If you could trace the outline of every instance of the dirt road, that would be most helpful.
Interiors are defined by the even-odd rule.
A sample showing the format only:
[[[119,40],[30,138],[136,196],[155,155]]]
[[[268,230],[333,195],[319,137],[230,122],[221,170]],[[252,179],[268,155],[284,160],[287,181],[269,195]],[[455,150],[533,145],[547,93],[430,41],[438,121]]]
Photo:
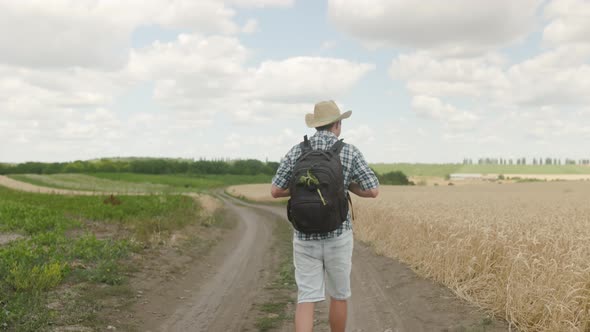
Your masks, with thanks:
[[[248,314],[254,299],[264,288],[270,277],[268,273],[270,249],[273,238],[272,230],[278,216],[287,223],[284,207],[245,203],[223,194],[220,198],[238,225],[205,257],[193,261],[194,265],[184,269],[181,277],[162,280],[155,285],[146,283],[149,287],[142,291],[142,301],[136,309],[141,326],[139,331],[244,331],[250,319]],[[357,241],[353,252],[352,290],[353,295],[349,307],[348,331],[386,332],[450,331],[504,331],[508,329],[504,323],[489,319],[477,309],[458,299],[446,288],[419,277],[406,266],[392,259],[375,255],[368,246]],[[79,194],[73,191],[49,189],[25,184],[0,176],[0,184],[29,191],[69,194]],[[316,331],[329,331],[327,316],[328,312],[326,303],[320,303],[316,310]],[[293,331],[293,324],[287,321],[280,331]]]
[[[144,292],[146,305],[138,306],[148,315],[143,315],[141,331],[241,331],[245,329],[251,304],[259,292],[262,292],[267,279],[262,271],[266,268],[272,240],[273,218],[263,211],[241,206],[234,200],[224,196],[220,196],[231,216],[237,219],[237,225],[208,256],[184,272],[183,276],[172,281],[155,286],[155,288]]]

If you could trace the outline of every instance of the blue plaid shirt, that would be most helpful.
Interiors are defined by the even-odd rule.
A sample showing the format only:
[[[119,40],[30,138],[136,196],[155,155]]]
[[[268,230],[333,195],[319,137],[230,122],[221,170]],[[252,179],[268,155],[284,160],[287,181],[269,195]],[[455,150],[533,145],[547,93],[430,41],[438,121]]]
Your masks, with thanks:
[[[340,154],[341,162],[343,167],[344,179],[344,187],[346,191],[352,181],[359,184],[362,190],[374,189],[378,187],[379,183],[377,178],[366,162],[361,152],[354,146],[350,144],[344,144]],[[276,174],[272,180],[272,184],[280,188],[285,189],[289,187],[289,183],[291,179],[295,163],[301,155],[301,146],[298,144],[293,146],[281,161]],[[352,230],[351,216],[350,209],[347,218],[338,229],[328,233],[322,233],[306,234],[295,230],[295,234],[299,240],[318,240],[332,238],[342,235],[345,230]],[[309,140],[313,149],[328,150],[338,139],[336,135],[330,131],[317,131]]]

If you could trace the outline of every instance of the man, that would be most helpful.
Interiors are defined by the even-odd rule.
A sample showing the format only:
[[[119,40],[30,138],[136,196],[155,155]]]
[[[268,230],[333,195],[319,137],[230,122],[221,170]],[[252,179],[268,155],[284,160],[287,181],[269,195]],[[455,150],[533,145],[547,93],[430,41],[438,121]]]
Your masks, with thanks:
[[[298,301],[295,317],[296,332],[306,332],[313,330],[314,303],[325,300],[324,285],[331,299],[329,316],[331,332],[345,331],[347,315],[347,299],[351,296],[350,283],[351,262],[353,246],[351,215],[350,210],[346,218],[336,230],[326,233],[303,233],[295,230],[293,242],[293,256],[295,268],[295,277],[298,288]],[[342,120],[351,116],[351,110],[342,114],[334,101],[323,101],[315,105],[313,114],[307,114],[305,118],[308,127],[315,128],[316,132],[309,140],[313,149],[328,150],[338,141],[342,127]],[[377,197],[379,183],[374,173],[369,167],[360,151],[352,144],[343,144],[340,154],[345,188],[361,197]],[[290,196],[289,184],[292,176],[295,163],[302,153],[299,143],[291,149],[282,160],[272,182],[271,193],[274,198]]]

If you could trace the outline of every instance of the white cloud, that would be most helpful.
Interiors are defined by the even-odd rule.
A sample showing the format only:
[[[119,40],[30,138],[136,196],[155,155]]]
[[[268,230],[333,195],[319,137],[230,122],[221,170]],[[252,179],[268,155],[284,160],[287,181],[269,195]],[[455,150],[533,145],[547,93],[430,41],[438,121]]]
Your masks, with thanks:
[[[328,96],[336,98],[349,89],[364,75],[376,67],[371,64],[354,62],[342,59],[315,57],[296,57],[278,61],[264,61],[256,68],[250,71],[254,78],[250,83],[253,94],[261,98],[269,100],[292,101],[302,102],[312,100],[320,100]]]
[[[133,51],[130,58],[129,70],[136,77],[155,81],[154,99],[167,109],[191,112],[198,117],[210,118],[217,112],[226,112],[234,115],[233,119],[243,122],[263,122],[271,118],[289,117],[296,113],[310,109],[309,103],[326,97],[335,98],[350,89],[361,77],[374,68],[371,64],[357,63],[341,59],[317,57],[297,57],[276,61],[264,61],[259,66],[249,67],[246,64],[250,52],[234,37],[214,36],[208,37],[194,34],[179,36],[177,40],[167,43],[156,43],[145,49]]]
[[[271,7],[269,6],[278,7],[288,7],[294,4],[295,0],[229,0],[229,3],[237,6],[244,7]]]
[[[289,0],[235,0],[231,1],[207,0],[150,0],[100,1],[60,0],[50,2],[30,0],[6,0],[0,2],[0,20],[3,32],[0,36],[0,63],[33,67],[93,67],[114,69],[123,67],[127,61],[131,35],[134,30],[142,26],[157,25],[168,28],[181,29],[188,32],[197,32],[209,34],[236,34],[242,30],[234,21],[236,13],[232,6],[248,7],[289,6],[293,2]],[[243,28],[247,31],[253,31],[257,26],[252,19]]]
[[[468,0],[456,0],[448,1],[428,0],[419,2],[405,0],[394,1],[386,0],[371,0],[367,1],[345,0],[329,0],[329,16],[336,26],[369,44],[401,46],[424,49],[434,49],[445,54],[463,55],[468,54],[476,54],[489,49],[509,44],[528,34],[534,26],[535,14],[540,0],[525,0],[519,1],[505,0],[491,1],[484,3]]]
[[[424,94],[441,97],[448,96],[463,96],[480,97],[486,95],[492,90],[504,89],[509,85],[503,72],[505,59],[497,54],[489,54],[484,56],[464,59],[441,58],[428,52],[416,52],[411,54],[403,54],[393,60],[390,69],[390,75],[395,79],[401,79],[407,81],[409,91],[413,94]]]
[[[412,110],[419,116],[434,119],[444,123],[453,129],[472,129],[478,120],[478,116],[470,112],[459,110],[452,105],[443,103],[440,99],[429,96],[419,95],[412,98]]]
[[[361,146],[369,144],[375,141],[375,134],[374,130],[370,128],[371,127],[365,124],[361,125],[349,129],[347,128],[343,129],[344,134],[343,136],[346,142],[354,144],[360,147]],[[346,126],[345,122],[342,126]]]
[[[107,67],[120,66],[125,63],[125,47],[128,39],[139,18],[132,15],[138,11],[123,10],[117,5],[108,6],[105,2],[92,3],[80,1],[55,1],[51,3],[31,0],[9,0],[0,2],[0,20],[3,32],[0,36],[0,62],[7,64],[22,65],[34,67],[62,67],[66,66],[97,67]]]
[[[543,40],[547,43],[553,45],[558,45],[566,43],[590,43],[589,34],[590,36],[590,2],[583,0],[554,0],[544,7],[544,16],[551,22],[544,28],[543,35]]]
[[[590,102],[590,97],[586,91],[590,91],[590,66],[582,60],[590,55],[590,45],[582,47],[564,47],[544,53],[509,68],[506,75],[510,83],[510,90],[505,91],[503,98],[519,105],[544,106],[570,105],[574,104],[583,105]]]
[[[390,72],[391,78],[405,81],[408,91],[413,95],[428,95],[440,98],[451,97],[462,97],[477,103],[485,103],[487,108],[537,107],[575,104],[582,105],[590,102],[589,95],[583,91],[590,91],[590,67],[587,62],[590,57],[590,46],[575,44],[562,46],[545,52],[518,63],[510,65],[505,59],[495,54],[490,54],[466,59],[442,58],[428,52],[417,52],[409,54],[402,54],[392,61]]]

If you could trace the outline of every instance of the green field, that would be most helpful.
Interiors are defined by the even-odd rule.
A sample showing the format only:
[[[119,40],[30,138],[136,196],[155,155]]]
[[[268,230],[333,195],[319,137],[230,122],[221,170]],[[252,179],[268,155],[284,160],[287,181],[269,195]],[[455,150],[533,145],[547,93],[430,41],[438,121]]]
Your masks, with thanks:
[[[123,263],[130,253],[144,248],[154,233],[167,234],[199,219],[200,208],[195,200],[184,196],[120,196],[110,201],[100,196],[65,196],[25,193],[0,187],[0,236],[17,233],[21,238],[0,246],[0,330],[17,331],[36,331],[47,330],[51,326],[67,325],[82,321],[86,323],[101,319],[95,315],[96,307],[95,299],[88,298],[89,288],[104,292],[114,289],[121,293],[124,289],[127,265]],[[65,294],[62,285],[67,285]]]
[[[409,176],[434,176],[443,177],[449,174],[456,173],[470,173],[493,174],[590,174],[590,166],[572,165],[474,165],[452,164],[411,164],[407,163],[391,164],[382,164],[371,164],[370,166],[377,172],[381,174],[393,171],[401,171]]]
[[[266,175],[156,175],[129,173],[94,173],[90,174],[58,174],[48,175],[28,174],[8,175],[13,179],[37,185],[55,188],[91,191],[136,193],[141,192],[151,193],[162,192],[186,192],[199,191],[238,184],[263,183],[270,183],[271,177]]]

